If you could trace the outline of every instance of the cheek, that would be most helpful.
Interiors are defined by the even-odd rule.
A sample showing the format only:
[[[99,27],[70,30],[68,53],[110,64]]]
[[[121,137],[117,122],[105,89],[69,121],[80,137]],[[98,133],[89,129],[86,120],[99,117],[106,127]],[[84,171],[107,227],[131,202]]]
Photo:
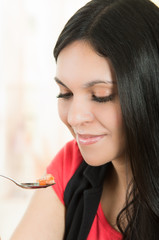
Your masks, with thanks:
[[[70,131],[73,136],[75,137],[73,130],[69,124],[68,121],[68,116],[69,106],[61,101],[59,101],[58,104],[58,110],[59,116],[61,120],[67,127]]]
[[[98,113],[98,116],[101,116],[97,119],[101,119],[102,123],[110,132],[110,133],[119,132],[120,130],[123,131],[123,123],[122,114],[121,110],[120,105],[116,104],[117,105],[111,105],[106,108],[101,109]]]
[[[122,129],[123,127],[123,122],[121,109],[118,105],[115,110],[112,114],[112,121],[114,124],[114,128],[118,130],[118,129]],[[114,122],[113,120],[114,118]]]
[[[63,103],[60,101],[58,101],[58,110],[59,116],[62,122],[67,125],[67,119],[68,111],[67,107],[63,106]]]
[[[120,105],[118,104],[116,108],[116,126],[119,128],[123,130],[124,126],[123,121],[122,113]]]
[[[114,108],[114,112],[113,109],[110,115],[110,119],[111,129],[112,139],[116,145],[120,147],[121,151],[124,149],[125,149],[125,128],[124,126],[122,114],[120,106],[117,105],[115,109]]]

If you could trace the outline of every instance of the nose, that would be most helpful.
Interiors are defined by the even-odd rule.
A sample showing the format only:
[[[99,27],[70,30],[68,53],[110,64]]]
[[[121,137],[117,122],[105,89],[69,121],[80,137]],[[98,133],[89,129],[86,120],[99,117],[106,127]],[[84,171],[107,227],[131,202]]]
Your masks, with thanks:
[[[75,126],[81,125],[92,122],[94,120],[94,116],[91,108],[90,103],[88,103],[80,99],[74,99],[71,104],[68,113],[68,123],[73,127],[77,127]]]

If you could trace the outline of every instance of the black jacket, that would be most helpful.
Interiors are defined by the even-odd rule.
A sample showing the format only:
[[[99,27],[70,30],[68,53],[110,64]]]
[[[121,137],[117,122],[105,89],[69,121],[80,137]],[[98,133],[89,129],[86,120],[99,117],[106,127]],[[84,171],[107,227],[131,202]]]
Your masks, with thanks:
[[[66,208],[66,218],[65,235],[64,240],[83,240],[87,239],[90,229],[97,211],[101,196],[103,187],[103,183],[106,173],[109,168],[110,163],[101,166],[95,167],[89,166],[84,160],[77,170],[68,183],[65,190],[64,195],[64,200]]]

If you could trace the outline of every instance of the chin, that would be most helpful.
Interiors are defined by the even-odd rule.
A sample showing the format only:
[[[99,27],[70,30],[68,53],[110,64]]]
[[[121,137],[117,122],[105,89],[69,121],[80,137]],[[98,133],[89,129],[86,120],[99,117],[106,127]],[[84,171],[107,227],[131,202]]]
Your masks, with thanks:
[[[109,162],[110,162],[110,160],[102,159],[101,159],[97,157],[95,159],[94,155],[92,158],[91,156],[87,157],[83,155],[82,155],[84,160],[88,165],[96,167],[99,166],[101,166]]]
[[[94,167],[98,167],[103,165],[107,163],[101,163],[97,162],[87,161],[84,159],[85,162],[90,166]]]

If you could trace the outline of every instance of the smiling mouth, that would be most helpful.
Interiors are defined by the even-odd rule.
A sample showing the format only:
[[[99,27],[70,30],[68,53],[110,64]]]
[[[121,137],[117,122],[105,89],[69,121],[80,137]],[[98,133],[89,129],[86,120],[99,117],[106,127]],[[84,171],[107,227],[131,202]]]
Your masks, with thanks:
[[[77,137],[77,142],[79,142],[79,144],[86,145],[94,144],[95,143],[100,141],[105,135],[82,135],[78,134]]]

